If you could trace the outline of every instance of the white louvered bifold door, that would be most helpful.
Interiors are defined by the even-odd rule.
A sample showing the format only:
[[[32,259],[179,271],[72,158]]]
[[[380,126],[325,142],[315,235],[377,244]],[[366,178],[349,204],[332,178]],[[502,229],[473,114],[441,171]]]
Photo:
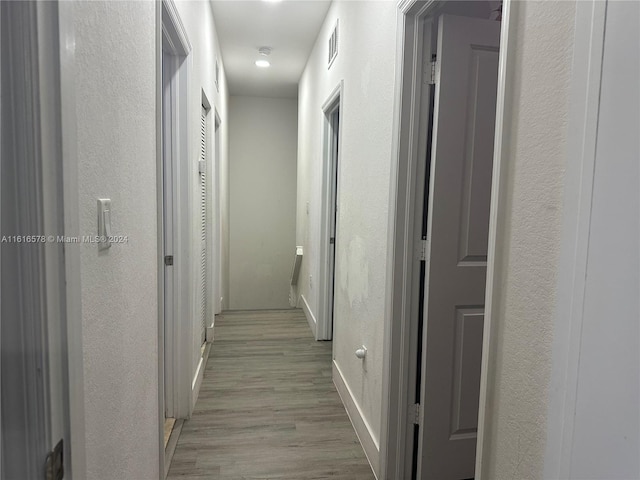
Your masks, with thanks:
[[[206,140],[207,122],[207,112],[203,106],[201,113],[201,150],[199,167],[200,175],[200,267],[199,277],[200,295],[201,339],[203,344],[206,339],[206,320],[207,282],[207,231],[206,218],[207,214],[206,201],[207,196],[206,183],[206,166],[207,144]]]

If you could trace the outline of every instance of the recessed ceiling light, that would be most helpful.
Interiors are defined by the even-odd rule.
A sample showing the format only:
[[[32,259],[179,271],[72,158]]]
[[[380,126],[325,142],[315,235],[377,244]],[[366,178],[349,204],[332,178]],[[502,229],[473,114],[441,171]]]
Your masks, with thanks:
[[[270,66],[270,62],[267,60],[260,59],[260,60],[255,61],[255,65],[258,67],[262,68],[266,68]]]
[[[277,3],[283,0],[262,0],[268,3]]]

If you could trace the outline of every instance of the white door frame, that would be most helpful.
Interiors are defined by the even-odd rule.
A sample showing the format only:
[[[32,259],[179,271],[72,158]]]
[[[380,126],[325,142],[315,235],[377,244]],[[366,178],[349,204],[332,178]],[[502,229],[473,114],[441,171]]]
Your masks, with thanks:
[[[544,473],[544,478],[569,478],[570,474],[578,381],[581,335],[583,320],[594,173],[604,47],[607,2],[595,0],[576,2],[576,24],[573,60],[568,138],[567,165],[564,187],[563,221],[560,254],[558,261],[558,289],[554,327],[553,358],[548,413]]]
[[[159,480],[163,480],[166,476],[164,438],[165,404],[165,349],[164,345],[165,339],[165,318],[164,305],[165,299],[163,270],[164,266],[164,211],[163,206],[164,198],[163,171],[164,167],[163,152],[163,118],[162,113],[163,91],[163,39],[164,35],[162,27],[163,6],[161,2],[156,2],[155,7],[156,37],[155,41],[156,47],[156,144],[157,230],[158,245],[157,254],[157,266],[158,276],[157,280],[158,316],[157,322],[158,342],[158,409],[157,416],[158,426]]]
[[[212,237],[213,247],[212,252],[213,274],[213,311],[212,326],[215,319],[215,315],[221,313],[222,309],[222,246],[221,219],[221,204],[220,187],[221,183],[220,174],[220,131],[221,119],[218,110],[214,106],[215,118],[214,122],[213,141],[213,205],[212,212],[214,216],[213,223],[213,233]],[[211,332],[211,336],[206,338],[213,340],[213,332]]]
[[[169,268],[173,275],[173,295],[166,300],[166,309],[172,312],[172,318],[162,318],[159,330],[165,334],[159,336],[160,368],[164,373],[165,388],[158,392],[163,414],[176,418],[188,418],[191,414],[191,368],[193,336],[193,326],[191,321],[184,321],[192,318],[189,282],[192,268],[190,239],[191,227],[191,199],[189,193],[189,149],[188,94],[191,45],[173,0],[162,0],[161,30],[162,40],[167,44],[173,73],[170,83],[170,110],[165,117],[168,124],[160,128],[158,135],[162,138],[163,146],[171,151],[174,160],[171,164],[173,190],[168,198],[172,204],[173,225],[166,225],[163,217],[164,179],[162,174],[163,162],[163,148],[159,148],[158,157],[160,172],[157,183],[160,194],[158,208],[162,226],[158,231],[159,255],[159,281],[163,284],[161,289],[164,298],[165,268]],[[173,252],[165,252],[164,230],[173,232]],[[165,267],[164,255],[173,255],[174,261],[173,266]],[[165,94],[162,80],[158,86],[161,95]],[[172,132],[168,138],[162,134],[165,130]],[[160,101],[158,115],[164,102]],[[168,393],[165,406],[165,389]],[[165,372],[165,365],[170,365]]]
[[[201,89],[201,105],[206,110],[205,152],[206,212],[206,243],[205,264],[206,286],[207,288],[205,302],[205,316],[204,339],[205,343],[212,340],[214,312],[214,303],[216,287],[214,280],[214,226],[213,189],[215,184],[214,173],[214,166],[215,156],[211,151],[215,152],[215,146],[212,140],[212,135],[215,131],[212,127],[211,123],[212,117],[215,125],[215,111],[203,87]]]
[[[447,1],[436,0],[401,0],[398,4],[398,20],[396,82],[392,156],[387,273],[387,301],[385,311],[385,332],[381,448],[381,466],[382,478],[391,479],[408,478],[405,469],[406,437],[409,420],[409,405],[414,402],[407,398],[408,385],[416,379],[411,377],[412,366],[411,333],[417,331],[417,316],[411,314],[415,299],[414,276],[421,245],[414,233],[413,225],[417,210],[422,208],[416,173],[421,162],[419,138],[426,126],[421,118],[421,99],[423,95],[423,22]],[[494,282],[494,263],[496,255],[496,232],[500,230],[502,222],[500,215],[503,209],[502,188],[506,152],[503,151],[503,124],[508,124],[504,118],[511,68],[509,43],[509,32],[514,26],[509,13],[512,0],[506,0],[503,4],[494,151],[485,308],[485,312],[476,469],[476,479],[480,479],[482,462],[482,447],[484,439],[484,411],[490,403],[487,390],[487,367],[494,364],[495,356],[492,328],[493,297],[497,287]]]
[[[13,165],[15,194],[24,200],[15,205],[16,215],[10,226],[16,229],[13,234],[47,235],[30,248],[17,248],[15,259],[20,276],[14,271],[11,280],[19,279],[21,293],[13,297],[10,305],[20,309],[11,312],[15,321],[22,320],[21,351],[27,354],[24,370],[31,371],[30,380],[25,387],[32,401],[24,406],[24,432],[30,433],[23,459],[29,461],[34,477],[44,476],[44,459],[41,455],[52,448],[61,437],[65,438],[64,453],[65,478],[81,478],[85,471],[84,394],[82,354],[82,319],[80,305],[80,248],[78,244],[66,244],[59,236],[79,237],[78,216],[75,102],[75,53],[73,47],[74,30],[72,11],[64,1],[7,6],[1,16],[8,15],[8,30],[2,33],[10,36],[15,47],[11,63],[3,59],[3,68],[12,67],[7,72],[13,79],[14,89],[8,101],[15,104],[10,124],[15,129],[28,135],[15,142],[13,134],[3,139],[3,147],[11,149],[14,154],[6,157],[3,163]],[[10,328],[14,321],[4,326]]]
[[[219,130],[221,119],[217,109],[210,101],[204,89],[202,89],[202,105],[205,109],[209,118],[207,122],[206,140],[207,144],[206,162],[207,228],[207,278],[208,296],[206,300],[206,316],[207,320],[205,336],[207,343],[211,343],[213,339],[213,332],[215,317],[221,310],[220,293],[221,289],[220,274],[221,244],[219,206],[220,199],[219,194]]]
[[[324,118],[323,137],[323,164],[322,195],[320,235],[320,256],[319,309],[315,334],[317,340],[331,340],[333,335],[332,320],[333,312],[332,284],[336,268],[329,265],[332,260],[329,239],[331,227],[331,195],[333,176],[338,177],[338,172],[335,168],[334,161],[334,156],[332,152],[333,142],[331,123],[331,115],[338,110],[342,116],[344,96],[344,82],[342,79],[322,105],[322,110]],[[342,145],[342,121],[340,121],[338,131],[338,144]],[[341,163],[339,147],[337,165]],[[336,215],[336,233],[338,220]]]
[[[41,69],[42,55],[52,53],[41,37],[50,36],[49,21],[41,25],[37,18],[46,9],[33,2],[0,5],[0,16],[3,40],[8,46],[2,55],[3,106],[2,113],[2,189],[5,199],[0,232],[3,237],[45,235],[46,216],[54,213],[53,224],[58,224],[62,219],[58,206],[57,178],[61,173],[61,160],[56,128],[48,128],[48,122],[56,119],[55,107],[47,113],[49,101],[59,93],[54,84],[50,93],[42,83],[45,79],[57,81],[50,68]],[[8,449],[0,475],[23,475],[25,479],[43,477],[45,459],[51,448],[51,401],[49,389],[48,326],[56,312],[50,312],[47,291],[47,256],[57,245],[53,242],[37,241],[29,245],[10,240],[0,246],[4,257],[2,275],[2,313],[3,401],[6,411],[13,414],[3,418],[2,443]],[[55,202],[55,206],[46,205],[45,200]],[[14,434],[7,441],[6,433]],[[53,179],[44,173],[54,173]],[[53,172],[46,172],[47,167],[52,168]],[[14,395],[6,395],[8,389]]]
[[[60,85],[63,173],[64,230],[67,237],[80,237],[80,215],[77,146],[76,85],[75,48],[70,48],[75,42],[75,8],[72,2],[58,1],[58,14],[60,73]],[[69,400],[71,443],[71,478],[84,478],[86,467],[85,415],[82,317],[81,262],[80,247],[73,245],[65,250],[68,368],[69,372]]]

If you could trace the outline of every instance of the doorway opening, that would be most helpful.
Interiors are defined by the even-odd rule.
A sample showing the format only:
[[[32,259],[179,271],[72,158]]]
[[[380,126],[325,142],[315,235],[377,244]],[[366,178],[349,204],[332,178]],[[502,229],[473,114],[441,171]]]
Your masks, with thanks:
[[[210,102],[203,89],[202,98],[200,132],[199,180],[201,222],[200,227],[201,248],[200,265],[200,284],[197,289],[199,297],[197,303],[201,307],[200,316],[202,321],[200,339],[201,356],[205,359],[208,355],[205,349],[213,342],[215,315],[221,313],[221,301],[216,300],[220,297],[221,287],[221,263],[220,208],[220,192],[219,131],[221,120],[218,111]]]
[[[320,275],[320,303],[318,323],[316,329],[316,340],[333,340],[333,334],[335,267],[336,262],[335,255],[338,236],[338,207],[340,150],[341,138],[340,117],[342,109],[343,83],[341,82],[334,90],[322,106],[324,116],[323,177],[323,196],[320,250],[321,254]]]
[[[485,301],[489,250],[490,217],[493,213],[492,192],[495,188],[494,151],[501,133],[496,124],[496,111],[499,100],[499,63],[504,62],[503,13],[502,2],[412,2],[403,10],[404,34],[403,78],[401,87],[396,218],[392,255],[393,285],[387,348],[389,371],[385,402],[383,469],[389,478],[429,479],[436,478],[469,479],[475,476],[477,438],[479,425],[483,350],[486,344]]]
[[[162,282],[163,305],[162,310],[163,317],[159,348],[164,387],[160,393],[161,410],[164,414],[165,442],[160,443],[166,472],[170,462],[172,449],[175,445],[183,420],[191,415],[191,346],[193,342],[193,326],[183,319],[191,319],[189,290],[183,287],[189,280],[189,265],[190,221],[185,212],[189,212],[189,175],[187,125],[187,114],[189,67],[188,57],[191,47],[173,2],[162,2],[162,123],[161,128],[162,156],[161,160],[162,174],[158,187],[162,192],[162,227],[159,237],[160,251],[162,256],[160,278]]]

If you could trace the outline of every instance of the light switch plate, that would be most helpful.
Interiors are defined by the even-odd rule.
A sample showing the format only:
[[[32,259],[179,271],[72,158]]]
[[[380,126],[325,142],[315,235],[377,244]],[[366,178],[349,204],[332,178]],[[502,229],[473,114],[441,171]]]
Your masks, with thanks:
[[[111,234],[111,199],[97,199],[98,229],[98,250],[104,250],[110,248],[111,244],[110,240]]]

